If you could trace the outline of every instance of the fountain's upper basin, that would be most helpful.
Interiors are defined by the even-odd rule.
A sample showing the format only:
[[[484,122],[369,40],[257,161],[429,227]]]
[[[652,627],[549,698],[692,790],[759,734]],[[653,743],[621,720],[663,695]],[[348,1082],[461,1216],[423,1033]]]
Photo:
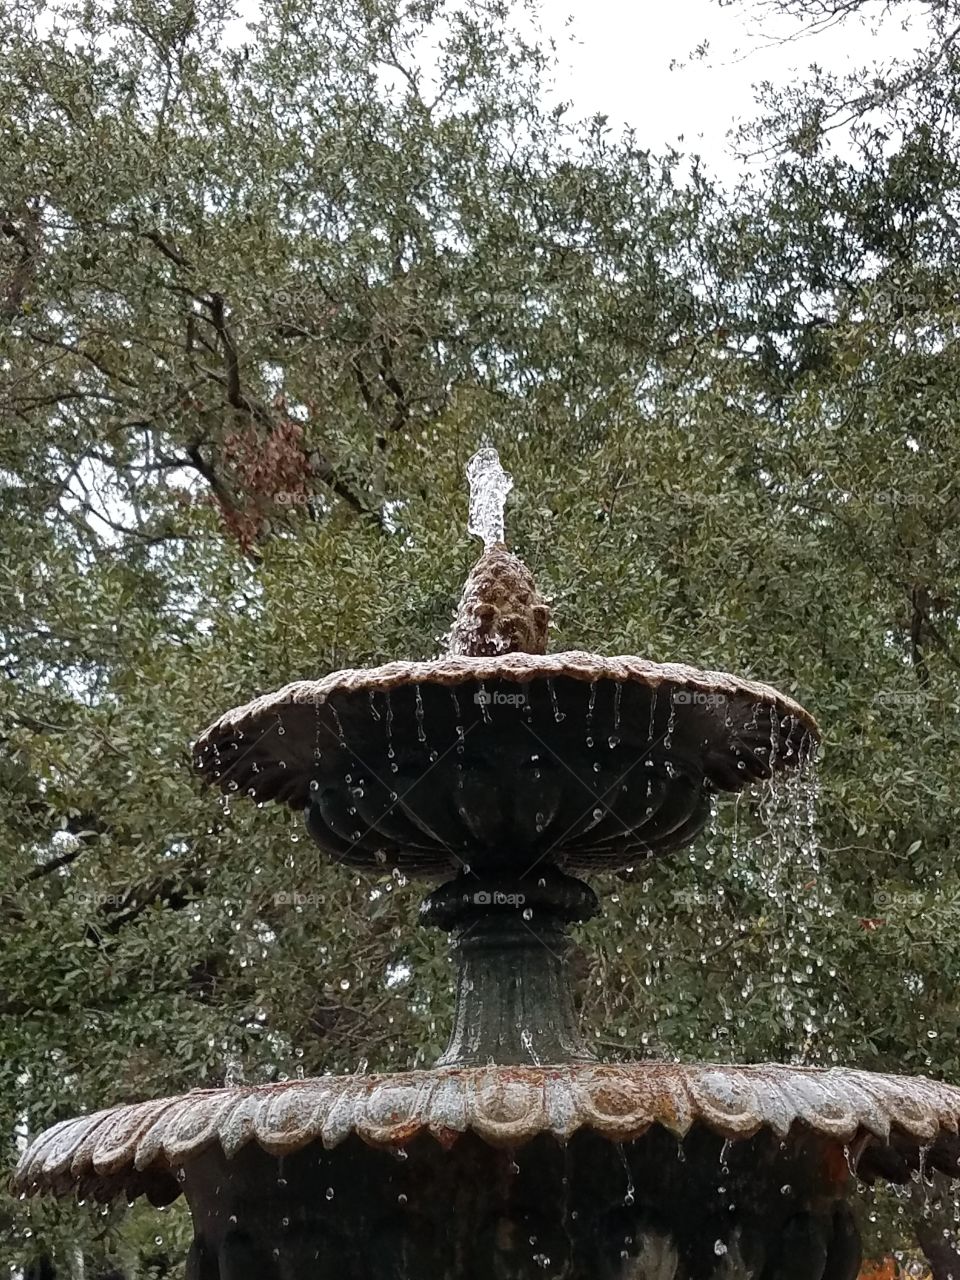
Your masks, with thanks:
[[[507,654],[492,658],[456,657],[334,673],[321,681],[296,683],[221,716],[195,743],[195,761],[203,777],[223,790],[306,809],[312,836],[339,861],[362,867],[398,867],[407,874],[436,877],[462,869],[520,871],[548,860],[571,872],[610,869],[685,846],[698,835],[709,815],[710,797],[803,765],[819,738],[816,723],[803,708],[771,687],[677,664],[567,652],[553,655]]]

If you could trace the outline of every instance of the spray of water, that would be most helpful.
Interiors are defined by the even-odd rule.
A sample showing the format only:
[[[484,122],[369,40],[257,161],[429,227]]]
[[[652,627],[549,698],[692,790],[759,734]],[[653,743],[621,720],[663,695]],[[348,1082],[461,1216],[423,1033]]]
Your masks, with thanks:
[[[491,447],[483,447],[474,454],[467,465],[466,472],[470,490],[468,533],[482,539],[485,549],[504,541],[504,510],[507,495],[513,487],[512,477],[503,470],[497,450]]]

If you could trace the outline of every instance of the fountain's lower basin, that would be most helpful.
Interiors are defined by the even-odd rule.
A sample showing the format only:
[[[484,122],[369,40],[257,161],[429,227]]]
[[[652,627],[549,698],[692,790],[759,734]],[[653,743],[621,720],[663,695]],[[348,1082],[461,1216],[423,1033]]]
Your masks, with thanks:
[[[186,1194],[197,1231],[188,1280],[325,1280],[520,1280],[524,1278],[697,1280],[714,1276],[845,1280],[856,1274],[860,1250],[846,1199],[856,1179],[905,1181],[919,1168],[957,1173],[960,1090],[931,1081],[844,1069],[650,1063],[454,1068],[376,1076],[325,1077],[265,1086],[196,1091],[182,1097],[120,1107],[63,1123],[36,1140],[17,1167],[15,1186],[27,1193],[73,1190],[98,1202],[144,1194],[159,1205]]]
[[[663,1129],[622,1147],[583,1131],[564,1144],[545,1134],[517,1151],[496,1150],[471,1135],[445,1152],[429,1139],[419,1137],[397,1154],[369,1150],[354,1138],[330,1153],[315,1145],[281,1161],[252,1146],[229,1162],[218,1148],[209,1149],[187,1167],[184,1188],[194,1218],[196,1234],[188,1280],[442,1280],[658,1280],[789,1276],[798,1280],[854,1280],[861,1260],[858,1233],[844,1194],[849,1174],[840,1143],[809,1132],[784,1147],[769,1131],[727,1148],[719,1136],[699,1128],[681,1145]]]

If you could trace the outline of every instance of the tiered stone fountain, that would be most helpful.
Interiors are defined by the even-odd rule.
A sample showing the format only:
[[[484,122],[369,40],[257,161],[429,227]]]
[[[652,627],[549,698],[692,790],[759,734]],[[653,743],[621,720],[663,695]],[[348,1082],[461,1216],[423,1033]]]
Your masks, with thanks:
[[[561,1280],[704,1280],[708,1277],[846,1279],[857,1275],[861,1249],[850,1197],[858,1179],[905,1181],[921,1166],[957,1174],[960,1090],[924,1079],[795,1067],[596,1062],[578,1031],[565,964],[568,926],[596,914],[598,900],[577,874],[607,872],[682,848],[698,837],[718,796],[808,765],[818,730],[809,713],[768,686],[682,666],[572,652],[546,654],[549,611],[526,568],[503,544],[503,503],[510,484],[491,449],[471,462],[471,528],[487,545],[467,581],[446,657],[343,672],[296,684],[223,715],[195,744],[201,776],[220,788],[304,810],[308,830],[323,850],[348,866],[443,881],[422,905],[423,922],[450,931],[460,966],[453,1035],[437,1067],[403,1074],[333,1077],[211,1090],[107,1110],[62,1123],[34,1140],[14,1175],[22,1191],[76,1192],[99,1201],[144,1195],[159,1206],[186,1194],[196,1229],[187,1272],[189,1280]]]

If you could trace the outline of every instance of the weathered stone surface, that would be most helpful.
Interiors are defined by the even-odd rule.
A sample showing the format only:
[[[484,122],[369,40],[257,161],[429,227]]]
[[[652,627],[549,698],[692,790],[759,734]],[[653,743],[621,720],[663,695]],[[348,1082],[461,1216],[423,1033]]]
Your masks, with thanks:
[[[956,1174],[960,1089],[926,1079],[882,1075],[856,1070],[647,1062],[629,1065],[580,1064],[552,1067],[472,1067],[384,1075],[328,1077],[279,1084],[193,1092],[177,1098],[118,1107],[59,1124],[36,1139],[22,1157],[15,1175],[15,1186],[29,1194],[44,1191],[108,1198],[124,1193],[162,1199],[178,1192],[172,1173],[214,1146],[231,1158],[251,1143],[276,1156],[286,1156],[315,1143],[330,1150],[354,1135],[370,1146],[395,1149],[426,1135],[447,1147],[468,1132],[496,1149],[514,1149],[546,1133],[564,1141],[583,1129],[616,1143],[636,1140],[655,1127],[681,1138],[699,1126],[735,1143],[768,1129],[780,1139],[808,1130],[848,1145],[851,1160],[867,1180],[917,1168],[922,1150],[927,1164]]]

